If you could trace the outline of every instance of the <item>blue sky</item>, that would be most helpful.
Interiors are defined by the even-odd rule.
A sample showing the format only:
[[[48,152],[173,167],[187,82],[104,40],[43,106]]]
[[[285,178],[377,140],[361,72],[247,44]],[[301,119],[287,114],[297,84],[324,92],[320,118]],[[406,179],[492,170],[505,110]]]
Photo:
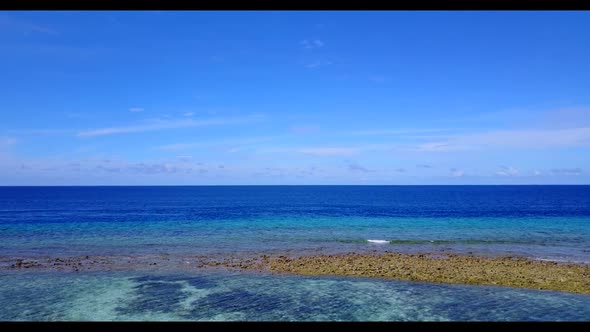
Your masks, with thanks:
[[[353,12],[252,12],[116,12],[5,12],[0,12],[0,185],[301,184],[590,184],[590,12]]]

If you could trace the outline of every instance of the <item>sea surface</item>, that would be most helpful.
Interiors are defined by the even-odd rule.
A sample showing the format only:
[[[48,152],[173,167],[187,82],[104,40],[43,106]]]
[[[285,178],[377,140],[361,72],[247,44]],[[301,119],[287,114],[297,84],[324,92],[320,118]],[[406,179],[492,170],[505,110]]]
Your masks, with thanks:
[[[280,255],[387,251],[460,253],[484,255],[516,255],[545,260],[566,261],[590,264],[590,186],[198,186],[108,187],[0,187],[0,258],[31,258],[100,255],[115,257],[162,255],[173,258],[194,255],[221,257],[225,255]],[[160,268],[152,272],[122,271],[77,272],[0,270],[0,320],[335,320],[388,321],[411,320],[590,320],[590,296],[555,292],[496,287],[436,284],[363,278],[313,277],[230,271],[170,271]]]

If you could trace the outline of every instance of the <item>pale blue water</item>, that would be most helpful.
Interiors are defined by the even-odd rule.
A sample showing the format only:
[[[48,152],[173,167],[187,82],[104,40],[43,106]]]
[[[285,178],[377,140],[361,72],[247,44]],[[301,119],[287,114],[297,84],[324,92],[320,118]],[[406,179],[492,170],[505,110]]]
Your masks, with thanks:
[[[421,252],[443,251],[492,255],[507,254],[562,261],[590,262],[590,186],[279,186],[265,187],[0,187],[0,257],[57,257],[80,255],[135,255],[166,254],[170,256],[199,255],[359,252],[377,250]],[[216,272],[159,272],[136,274],[129,272],[97,272],[63,273],[42,271],[18,272],[0,270],[0,320],[383,320],[587,320],[590,316],[590,296],[563,293],[491,287],[428,284],[371,279],[235,274]],[[387,244],[369,244],[368,239],[388,240]]]
[[[257,218],[241,218],[206,221],[169,220],[163,221],[128,221],[102,222],[81,220],[77,222],[59,222],[3,223],[0,227],[2,238],[0,249],[4,255],[28,256],[102,254],[144,254],[157,253],[184,254],[255,253],[279,253],[291,251],[337,252],[378,250],[475,252],[481,254],[516,254],[545,259],[590,262],[590,224],[587,217],[525,217],[517,218],[499,217],[441,218],[360,217],[356,216],[340,217],[279,216],[272,218],[266,216]],[[386,245],[366,243],[367,239],[383,239],[391,242]]]
[[[529,321],[535,320],[550,321],[588,320],[590,316],[590,296],[497,287],[450,285],[358,278],[279,276],[226,273],[192,273],[188,275],[136,275],[125,273],[97,273],[71,274],[40,272],[35,274],[15,273],[4,275],[0,284],[3,306],[0,312],[0,320],[87,320],[110,321],[168,320],[309,321]]]

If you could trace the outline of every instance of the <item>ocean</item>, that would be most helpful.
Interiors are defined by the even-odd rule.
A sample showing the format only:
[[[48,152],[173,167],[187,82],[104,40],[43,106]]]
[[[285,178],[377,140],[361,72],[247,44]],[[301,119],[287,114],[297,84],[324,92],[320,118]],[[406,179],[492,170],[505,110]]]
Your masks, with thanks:
[[[590,263],[590,186],[146,186],[128,187],[107,186],[103,187],[0,187],[0,307],[0,320],[168,320],[359,321],[586,320],[590,319],[590,296],[557,292],[485,286],[441,284],[352,277],[310,277],[262,273],[168,268],[162,263],[150,271],[127,270],[66,272],[62,271],[9,270],[2,264],[10,259],[83,256],[103,256],[122,261],[131,257],[163,257],[167,260],[181,260],[192,255],[216,257],[237,256],[361,253],[392,251],[457,253],[489,256],[510,255],[546,260]]]

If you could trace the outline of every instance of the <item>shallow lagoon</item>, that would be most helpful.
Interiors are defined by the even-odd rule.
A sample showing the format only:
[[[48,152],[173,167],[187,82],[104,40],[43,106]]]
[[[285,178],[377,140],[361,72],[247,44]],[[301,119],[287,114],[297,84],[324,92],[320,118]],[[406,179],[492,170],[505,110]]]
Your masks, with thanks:
[[[81,273],[38,272],[34,273],[14,272],[0,275],[1,312],[0,320],[129,321],[193,320],[206,321],[224,320],[253,321],[445,321],[451,320],[470,321],[546,321],[587,320],[590,315],[590,296],[546,291],[539,291],[497,287],[467,286],[409,282],[362,278],[309,277],[214,271],[205,273],[177,274]]]

